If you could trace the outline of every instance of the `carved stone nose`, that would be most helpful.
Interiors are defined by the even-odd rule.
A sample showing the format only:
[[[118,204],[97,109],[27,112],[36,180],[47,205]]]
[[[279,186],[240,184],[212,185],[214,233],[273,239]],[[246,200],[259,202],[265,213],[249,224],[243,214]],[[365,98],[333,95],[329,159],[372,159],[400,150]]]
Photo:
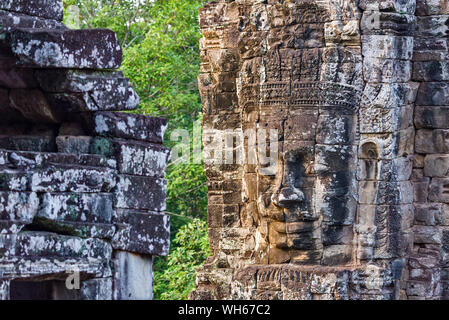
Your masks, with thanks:
[[[274,204],[278,206],[283,208],[287,208],[299,203],[301,203],[305,200],[304,193],[300,190],[296,188],[284,187],[277,193],[273,195],[272,200]]]

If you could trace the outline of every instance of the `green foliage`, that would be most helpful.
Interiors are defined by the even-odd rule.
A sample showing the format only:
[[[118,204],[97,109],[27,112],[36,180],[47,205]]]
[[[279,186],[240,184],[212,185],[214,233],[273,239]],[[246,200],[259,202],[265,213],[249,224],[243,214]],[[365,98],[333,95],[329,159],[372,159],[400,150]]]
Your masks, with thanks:
[[[175,239],[172,243],[174,247],[167,260],[159,260],[154,267],[162,267],[166,266],[165,272],[158,272],[154,274],[155,290],[155,296],[159,297],[163,300],[180,300],[187,299],[189,293],[195,288],[195,271],[210,254],[209,244],[207,234],[207,222],[199,219],[193,219],[190,223],[181,227]]]
[[[190,126],[197,117],[201,109],[201,104],[197,91],[197,78],[200,63],[198,46],[200,35],[197,20],[197,11],[203,1],[162,0],[155,2],[150,11],[152,18],[148,26],[145,40],[140,43],[129,48],[125,57],[123,71],[132,78],[138,89],[138,93],[142,98],[142,108],[147,112],[167,116],[175,120],[172,124],[186,128]]]
[[[72,26],[74,20],[79,22],[79,28],[107,28],[116,32],[123,49],[124,61],[121,69],[126,77],[130,78],[134,88],[141,98],[141,105],[135,112],[147,115],[161,116],[169,119],[169,127],[166,137],[175,129],[179,128],[188,130],[192,136],[194,122],[201,118],[201,101],[198,93],[197,78],[200,63],[199,42],[201,35],[197,21],[198,10],[207,0],[64,0],[65,12],[74,12],[68,9],[70,5],[79,8],[79,21],[71,14],[66,15],[65,21]],[[194,267],[201,265],[208,254],[206,219],[207,195],[206,179],[202,165],[194,164],[171,164],[167,171],[168,188],[167,193],[167,210],[171,215],[172,243],[170,257],[157,259],[155,265],[155,299],[184,299],[194,286]],[[166,146],[171,148],[175,143],[166,139]]]

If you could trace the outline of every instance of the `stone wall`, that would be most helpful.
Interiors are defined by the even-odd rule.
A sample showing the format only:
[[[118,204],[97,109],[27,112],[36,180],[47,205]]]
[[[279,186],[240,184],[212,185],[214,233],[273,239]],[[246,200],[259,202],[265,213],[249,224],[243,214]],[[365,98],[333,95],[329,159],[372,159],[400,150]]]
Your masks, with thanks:
[[[447,191],[448,173],[446,169],[449,151],[447,147],[448,141],[447,133],[448,123],[444,120],[448,115],[449,94],[448,87],[449,76],[447,66],[449,59],[448,42],[449,9],[447,1],[417,1],[416,17],[417,21],[414,41],[413,74],[413,80],[420,83],[416,101],[414,120],[416,129],[415,150],[415,159],[412,178],[415,189],[415,208],[414,245],[415,249],[409,260],[410,280],[407,285],[407,294],[415,299],[448,299],[448,269],[449,265],[448,248],[449,213]]]
[[[164,178],[169,152],[162,144],[167,121],[163,119],[122,112],[137,109],[139,98],[128,81],[118,69],[122,60],[122,52],[115,34],[109,30],[71,30],[62,24],[62,0],[13,0],[0,2],[0,269],[0,299],[152,299],[152,270],[153,256],[169,254],[169,218],[165,213],[166,182]],[[65,284],[67,278],[78,273],[81,279],[80,290],[68,290]]]
[[[221,0],[212,2],[200,11],[202,63],[199,85],[203,101],[206,160],[206,171],[209,181],[209,233],[213,255],[198,272],[197,289],[190,296],[195,299],[445,299],[448,286],[448,224],[447,220],[449,151],[447,145],[448,79],[448,34],[449,8],[445,0],[266,0]],[[225,130],[232,130],[237,137],[229,148],[231,152],[243,154],[243,161],[217,163],[217,158],[226,157],[226,146],[223,154],[209,153],[213,135],[221,139]],[[273,172],[266,172],[266,136],[257,136],[253,145],[246,132],[258,132],[275,128],[279,153]],[[251,158],[251,148],[257,149],[255,160]]]

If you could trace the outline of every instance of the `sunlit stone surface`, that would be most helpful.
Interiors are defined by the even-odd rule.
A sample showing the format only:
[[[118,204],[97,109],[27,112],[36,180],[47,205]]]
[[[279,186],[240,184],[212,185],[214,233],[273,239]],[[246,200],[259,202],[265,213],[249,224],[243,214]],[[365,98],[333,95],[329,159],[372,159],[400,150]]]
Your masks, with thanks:
[[[297,0],[289,1],[224,0],[211,3],[200,11],[202,61],[199,85],[203,101],[205,131],[233,130],[243,132],[276,129],[276,148],[266,153],[265,137],[235,142],[229,148],[243,152],[243,161],[221,164],[211,160],[206,166],[209,183],[209,232],[213,255],[198,273],[197,288],[190,296],[195,299],[443,299],[449,294],[447,273],[449,231],[447,218],[449,198],[447,111],[449,93],[448,74],[448,7],[446,1],[402,0]],[[277,149],[273,165],[264,158]],[[254,161],[249,154],[258,147]],[[205,134],[205,148],[211,142]]]

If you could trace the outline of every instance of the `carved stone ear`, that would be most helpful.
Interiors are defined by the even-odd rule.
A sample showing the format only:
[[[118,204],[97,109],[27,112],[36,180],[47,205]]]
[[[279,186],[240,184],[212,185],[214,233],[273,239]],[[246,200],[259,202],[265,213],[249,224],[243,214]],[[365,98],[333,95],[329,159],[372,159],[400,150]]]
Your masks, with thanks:
[[[380,151],[376,143],[372,142],[365,142],[361,147],[361,151],[359,157],[362,159],[379,159],[380,157]]]

